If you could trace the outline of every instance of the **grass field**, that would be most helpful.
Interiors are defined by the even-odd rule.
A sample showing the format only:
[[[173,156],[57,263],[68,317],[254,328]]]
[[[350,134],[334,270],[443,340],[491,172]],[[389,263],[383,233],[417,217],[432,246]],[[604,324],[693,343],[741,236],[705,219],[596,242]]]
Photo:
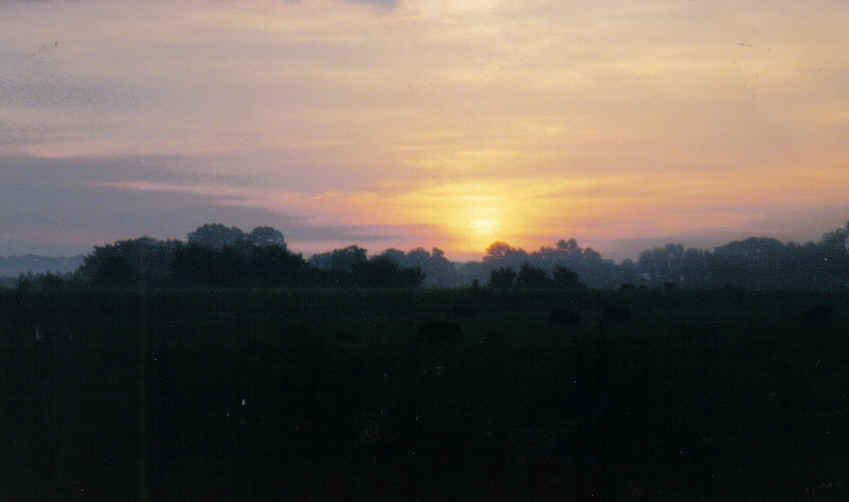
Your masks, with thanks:
[[[849,500],[849,295],[727,291],[524,292],[502,295],[456,290],[429,291],[249,290],[91,290],[20,293],[0,290],[0,345],[3,349],[4,490],[8,500],[367,500],[811,500]],[[416,343],[418,329],[431,320],[455,321],[463,333],[457,344]],[[579,323],[549,325],[549,313],[573,300],[581,307]],[[602,304],[627,306],[631,319],[602,323]]]

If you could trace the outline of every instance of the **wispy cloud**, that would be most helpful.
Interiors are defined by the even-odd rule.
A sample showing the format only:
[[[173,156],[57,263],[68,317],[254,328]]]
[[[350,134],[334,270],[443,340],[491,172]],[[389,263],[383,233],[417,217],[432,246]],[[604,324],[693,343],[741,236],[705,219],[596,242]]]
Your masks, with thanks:
[[[400,0],[342,0],[348,3],[355,4],[371,5],[384,8],[396,8],[399,4]]]

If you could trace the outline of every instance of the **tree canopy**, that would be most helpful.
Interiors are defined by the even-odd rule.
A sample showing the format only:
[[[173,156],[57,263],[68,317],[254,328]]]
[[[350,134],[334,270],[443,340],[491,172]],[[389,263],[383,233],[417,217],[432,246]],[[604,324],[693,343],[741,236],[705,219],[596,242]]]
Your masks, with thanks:
[[[478,282],[500,290],[515,288],[614,288],[624,284],[658,287],[699,288],[722,288],[824,290],[849,287],[849,225],[824,234],[818,242],[798,243],[763,237],[752,237],[718,246],[711,250],[688,248],[678,242],[644,250],[637,260],[626,259],[620,264],[604,258],[592,248],[582,248],[574,238],[558,240],[554,246],[543,246],[532,253],[499,241],[490,245],[481,261],[462,264],[451,263],[440,248],[415,248],[406,252],[392,248],[370,258],[366,249],[353,244],[346,247],[312,255],[308,260],[288,250],[282,232],[272,227],[257,227],[247,234],[238,228],[216,223],[204,224],[188,234],[188,241],[160,240],[145,236],[94,247],[73,275],[73,280],[85,284],[125,287],[143,280],[152,285],[373,287],[454,287]],[[40,282],[55,285],[67,280],[57,275]]]
[[[236,227],[228,227],[220,223],[209,223],[199,227],[187,235],[189,244],[195,244],[214,249],[221,249],[227,245],[231,245],[238,241],[246,239],[246,236],[242,230]]]

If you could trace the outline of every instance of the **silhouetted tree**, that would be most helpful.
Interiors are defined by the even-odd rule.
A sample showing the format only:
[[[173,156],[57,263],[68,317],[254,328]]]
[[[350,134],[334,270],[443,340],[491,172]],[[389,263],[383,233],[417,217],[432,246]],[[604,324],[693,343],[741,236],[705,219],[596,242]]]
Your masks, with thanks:
[[[832,289],[849,285],[849,221],[844,227],[823,235],[821,243],[822,251],[822,268],[824,276],[823,286],[829,289]]]
[[[121,257],[127,262],[134,277],[144,277],[152,283],[163,282],[169,275],[173,264],[175,251],[184,245],[177,240],[162,241],[145,236],[140,238],[120,241],[102,246],[95,246],[92,252],[85,256],[82,264],[75,275],[81,279],[90,281],[95,280],[104,261],[108,258]]]
[[[577,273],[563,266],[556,266],[553,272],[553,282],[558,288],[571,289],[583,288],[584,286],[580,281]]]
[[[635,284],[640,282],[640,277],[636,266],[632,260],[629,258],[624,260],[620,266],[622,281],[624,283],[631,284]]]
[[[570,254],[579,254],[581,251],[580,247],[577,242],[573,237],[568,240],[561,239],[557,243],[557,250]]]
[[[42,274],[38,274],[37,277],[38,283],[42,290],[54,290],[59,289],[71,284],[73,283],[72,274],[58,274],[51,272],[47,272]]]
[[[551,274],[556,266],[564,266],[577,273],[581,280],[592,287],[603,288],[612,288],[621,282],[622,272],[612,260],[603,259],[599,253],[590,248],[582,249],[575,239],[561,239],[555,247],[542,246],[536,251],[529,253],[520,248],[515,248],[504,242],[495,242],[487,250],[487,252],[480,263],[470,262],[459,267],[459,272],[467,283],[476,278],[480,280],[486,278],[491,271],[499,267],[517,268],[526,262]]]
[[[504,242],[497,241],[490,245],[486,250],[486,254],[483,258],[484,263],[498,264],[500,266],[519,266],[528,259],[527,253],[522,248],[515,248]]]
[[[546,288],[551,286],[552,282],[547,275],[546,271],[541,268],[536,267],[526,262],[521,265],[517,280],[517,285],[521,287],[537,289],[538,288]]]
[[[137,280],[137,276],[126,257],[122,256],[105,256],[98,264],[94,277],[94,283],[98,285],[107,286],[126,286],[131,285]]]
[[[419,267],[409,268],[402,268],[396,263],[385,257],[379,256],[367,261],[354,264],[352,272],[355,284],[361,287],[380,287],[384,288],[397,287],[419,287],[424,280],[424,274]]]
[[[246,241],[239,241],[233,245],[218,249],[193,244],[177,249],[171,279],[178,284],[218,286],[262,286],[266,287],[281,286],[301,286],[310,284],[311,280],[309,267],[300,255],[296,255],[279,246],[274,245],[258,246]]]
[[[385,250],[384,252],[379,255],[388,259],[401,266],[404,264],[405,258],[405,253],[402,251],[394,248],[390,248]]]
[[[179,283],[192,284],[216,284],[222,282],[219,277],[220,262],[219,264],[216,259],[219,252],[212,248],[193,243],[190,244],[176,251],[171,278]]]
[[[247,236],[247,240],[258,246],[276,245],[286,250],[286,244],[283,234],[278,230],[272,227],[266,226],[261,226],[253,229]]]
[[[775,289],[784,287],[790,282],[789,277],[784,273],[789,272],[780,265],[784,261],[785,247],[781,242],[775,239],[751,237],[742,241],[734,241],[714,249],[713,271],[722,284],[727,284],[752,289]]]
[[[455,286],[458,282],[458,274],[454,264],[445,258],[444,252],[438,248],[433,248],[431,252],[420,247],[405,253],[397,249],[391,248],[386,250],[378,256],[386,257],[403,268],[420,268],[425,275],[425,285],[443,287]]]
[[[188,243],[195,244],[215,249],[221,249],[225,246],[235,243],[237,241],[246,239],[244,232],[236,227],[227,227],[220,223],[213,223],[209,224],[204,224],[188,234]]]
[[[683,245],[679,244],[666,244],[664,248],[655,248],[642,251],[639,256],[639,268],[641,272],[648,274],[652,281],[659,283],[666,282],[679,282],[682,278],[682,270],[684,251]]]
[[[512,288],[515,284],[517,276],[516,272],[511,268],[499,267],[490,272],[489,286],[500,291],[506,291]]]
[[[309,263],[313,266],[319,269],[337,271],[352,272],[354,264],[363,263],[367,261],[367,251],[355,245],[351,245],[342,249],[335,249],[331,252],[315,254],[310,258]]]

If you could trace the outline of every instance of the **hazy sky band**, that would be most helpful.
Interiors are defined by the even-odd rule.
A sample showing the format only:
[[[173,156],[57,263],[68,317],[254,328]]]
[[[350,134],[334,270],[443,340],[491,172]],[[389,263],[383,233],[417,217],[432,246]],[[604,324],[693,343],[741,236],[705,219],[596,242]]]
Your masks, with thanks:
[[[529,248],[571,236],[617,253],[613,240],[768,233],[784,238],[809,239],[849,220],[847,145],[849,134],[849,6],[845,2],[607,1],[439,2],[323,1],[101,2],[95,1],[0,2],[0,193],[4,210],[19,214],[14,229],[0,234],[0,254],[38,249],[77,250],[82,244],[38,221],[60,214],[82,228],[99,209],[75,200],[94,197],[113,205],[131,193],[139,212],[150,206],[173,207],[187,226],[210,215],[235,225],[251,215],[282,228],[295,246],[314,251],[361,235],[363,245],[439,245],[451,256],[475,255],[496,238]],[[141,218],[100,218],[92,238],[107,240],[163,231],[162,224]],[[33,168],[26,158],[50,158],[54,168],[101,173],[82,182],[58,183],[62,177],[41,164],[39,176],[11,172]],[[27,208],[28,196],[7,197],[12,179],[34,195],[64,189],[64,195]],[[192,228],[166,230],[182,236]]]

